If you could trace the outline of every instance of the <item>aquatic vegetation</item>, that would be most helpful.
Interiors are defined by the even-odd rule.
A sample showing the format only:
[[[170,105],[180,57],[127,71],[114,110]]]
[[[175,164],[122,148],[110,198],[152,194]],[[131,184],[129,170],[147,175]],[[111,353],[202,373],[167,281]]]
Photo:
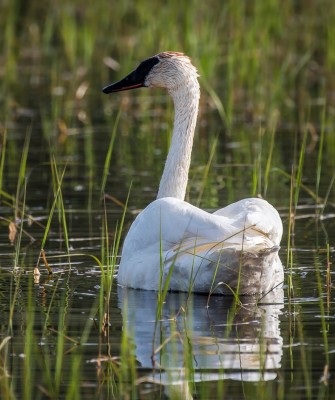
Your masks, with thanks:
[[[0,397],[4,399],[167,398],[225,398],[268,399],[332,398],[334,366],[334,303],[333,299],[335,142],[334,126],[335,8],[333,0],[299,2],[197,1],[180,2],[124,1],[109,5],[102,1],[23,2],[2,0],[0,6],[1,27],[0,116]],[[121,97],[121,103],[103,97],[100,90],[105,82],[116,80],[147,56],[166,50],[183,51],[191,56],[200,73],[201,100],[187,195],[190,202],[211,210],[250,195],[264,196],[279,209],[285,225],[283,247],[279,252],[287,273],[283,300],[248,302],[236,293],[232,298],[191,296],[179,297],[162,286],[159,293],[124,293],[114,280],[124,235],[137,212],[153,200],[171,137],[173,106],[164,93],[153,98],[146,90]],[[245,362],[245,348],[259,361],[254,369],[226,366],[222,360]],[[33,275],[38,264],[40,275]]]

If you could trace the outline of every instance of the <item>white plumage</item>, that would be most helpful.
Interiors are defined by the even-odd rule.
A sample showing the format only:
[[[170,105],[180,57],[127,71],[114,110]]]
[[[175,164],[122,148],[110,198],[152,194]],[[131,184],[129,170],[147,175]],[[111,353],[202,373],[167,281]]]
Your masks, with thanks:
[[[107,93],[142,87],[162,87],[167,89],[173,100],[175,109],[174,127],[171,144],[156,200],[143,210],[134,221],[124,242],[118,276],[118,284],[140,289],[158,290],[166,284],[170,290],[230,294],[237,291],[241,294],[265,293],[283,282],[283,268],[277,253],[282,235],[282,223],[278,213],[267,201],[256,198],[250,198],[239,201],[219,210],[212,214],[195,207],[184,201],[188,178],[200,93],[196,70],[189,58],[180,53],[164,52],[144,61],[124,79],[103,89]]]

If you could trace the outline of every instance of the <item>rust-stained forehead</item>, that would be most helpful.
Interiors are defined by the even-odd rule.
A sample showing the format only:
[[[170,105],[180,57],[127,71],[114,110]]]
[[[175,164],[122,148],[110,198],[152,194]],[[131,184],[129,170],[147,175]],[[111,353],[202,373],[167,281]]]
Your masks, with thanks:
[[[179,52],[170,51],[166,51],[156,55],[160,58],[166,58],[181,57],[190,58],[184,54],[185,53]]]

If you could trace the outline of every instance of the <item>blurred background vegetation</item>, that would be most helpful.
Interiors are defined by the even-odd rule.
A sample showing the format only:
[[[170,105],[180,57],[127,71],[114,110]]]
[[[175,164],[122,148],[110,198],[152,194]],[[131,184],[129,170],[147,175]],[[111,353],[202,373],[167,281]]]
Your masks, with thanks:
[[[173,109],[169,101],[167,108],[165,95],[142,90],[110,99],[100,93],[102,87],[126,74],[143,59],[165,50],[183,51],[190,56],[199,70],[202,94],[194,163],[194,190],[210,193],[196,186],[200,179],[196,167],[208,163],[213,145],[217,147],[211,162],[214,166],[231,163],[251,165],[249,183],[243,182],[249,194],[266,194],[268,184],[261,181],[259,170],[264,171],[269,160],[269,147],[272,143],[271,167],[283,169],[290,174],[303,138],[307,131],[307,149],[314,164],[306,173],[314,175],[321,130],[326,132],[324,150],[327,169],[334,169],[335,161],[334,117],[335,111],[335,6],[333,0],[283,1],[191,1],[109,1],[97,0],[89,4],[81,0],[43,1],[1,0],[0,22],[3,33],[0,38],[1,51],[0,84],[2,95],[0,99],[0,136],[7,128],[8,154],[4,169],[9,177],[11,165],[20,154],[27,131],[31,131],[32,152],[39,153],[39,162],[48,161],[51,153],[84,163],[88,177],[96,175],[118,112],[122,110],[112,165],[118,170],[127,169],[122,178],[126,180],[125,190],[135,178],[130,174],[139,170],[152,171],[156,178],[151,186],[157,187],[163,163],[168,148]],[[216,207],[219,200],[211,201],[209,197],[205,204]],[[207,175],[209,192],[214,184]],[[229,177],[237,168],[223,174]],[[158,137],[151,132],[167,134]],[[265,150],[261,157],[259,151],[263,146]],[[230,194],[228,200],[234,199],[236,195]]]

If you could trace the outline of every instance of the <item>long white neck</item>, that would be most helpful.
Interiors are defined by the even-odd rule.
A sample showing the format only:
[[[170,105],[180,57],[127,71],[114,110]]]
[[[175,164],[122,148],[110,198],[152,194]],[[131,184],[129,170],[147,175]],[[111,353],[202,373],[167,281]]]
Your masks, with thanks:
[[[198,81],[196,75],[192,74],[187,82],[168,92],[173,98],[175,113],[173,133],[170,147],[160,184],[157,198],[169,197],[173,197],[184,200],[185,196],[188,179],[188,174],[190,165],[194,134],[198,111],[200,92]]]

